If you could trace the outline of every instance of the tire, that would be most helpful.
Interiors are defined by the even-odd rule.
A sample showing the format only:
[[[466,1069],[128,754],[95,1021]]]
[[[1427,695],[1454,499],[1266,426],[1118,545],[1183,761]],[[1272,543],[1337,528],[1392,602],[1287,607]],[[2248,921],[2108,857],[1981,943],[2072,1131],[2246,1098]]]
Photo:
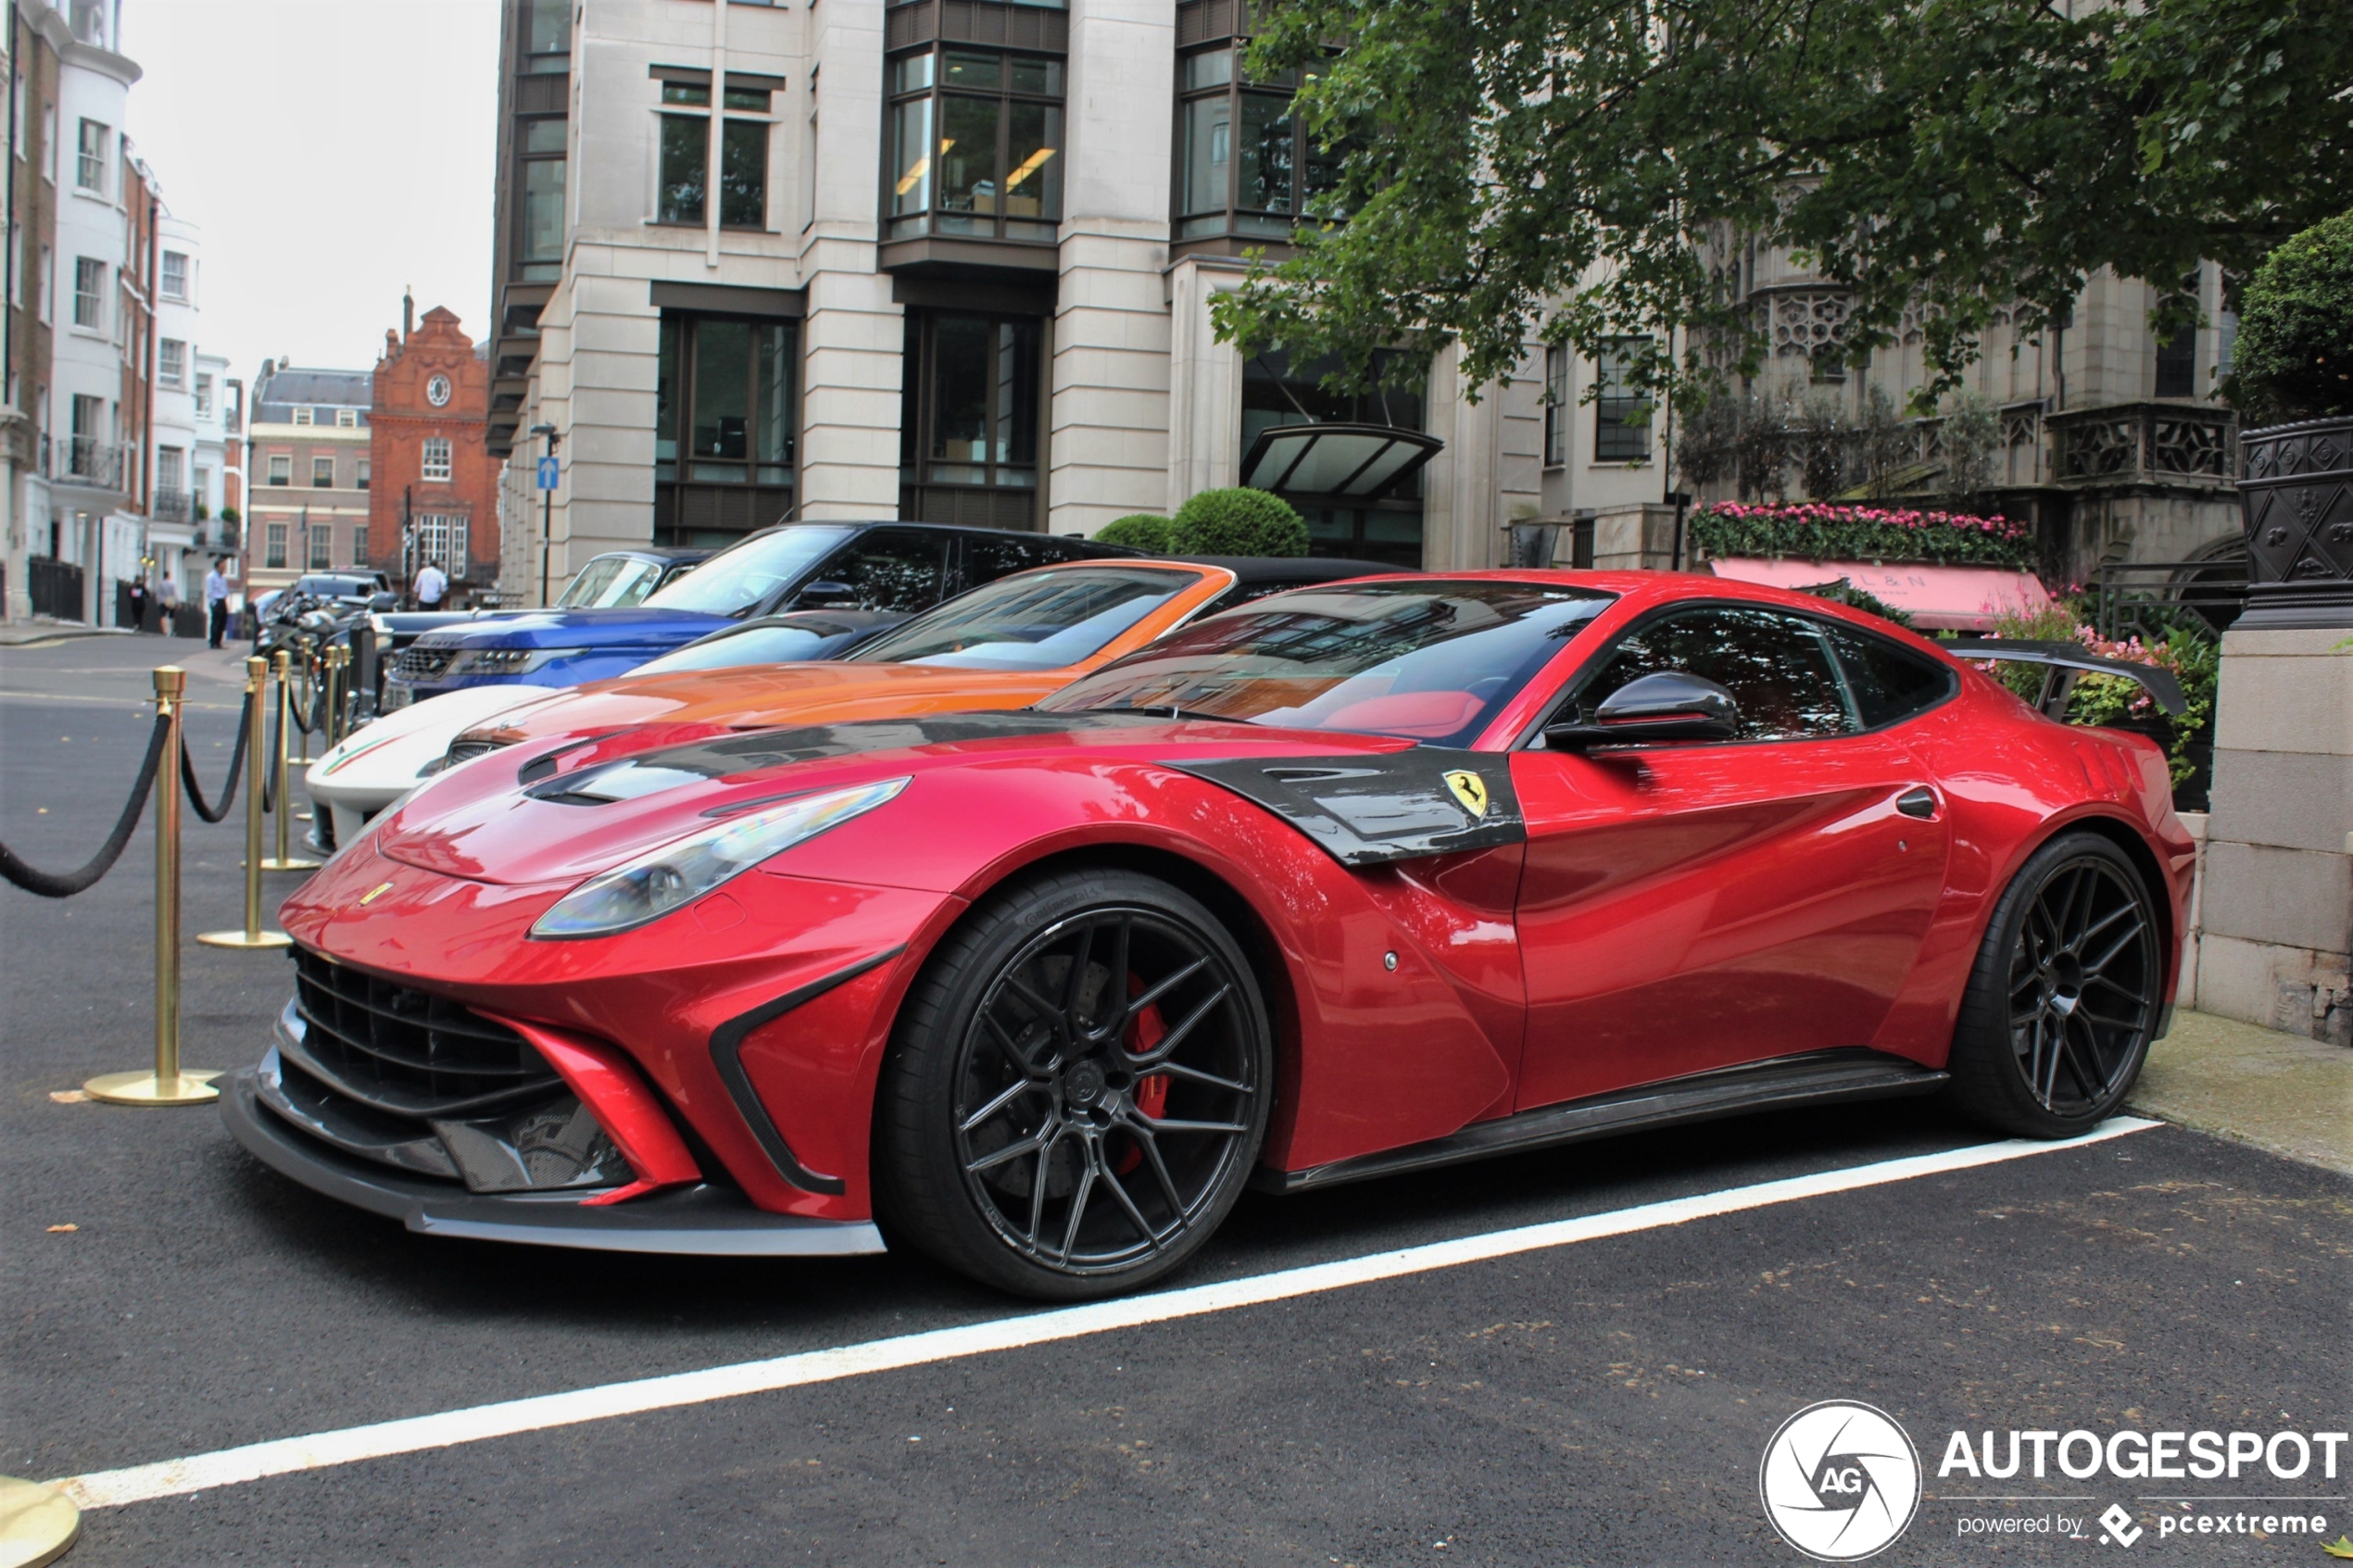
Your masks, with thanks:
[[[1165,882],[1129,871],[1100,869],[1043,873],[986,901],[940,944],[902,1007],[877,1091],[874,1179],[877,1214],[888,1234],[948,1267],[1004,1290],[1047,1299],[1078,1299],[1135,1288],[1179,1268],[1213,1234],[1240,1193],[1256,1161],[1273,1096],[1271,1026],[1251,966],[1230,932],[1200,902]]]
[[[2098,833],[2065,832],[2029,857],[2001,897],[1991,919],[1965,994],[1948,1067],[1950,1098],[1965,1114],[2013,1135],[2055,1139],[2087,1132],[2120,1106],[2143,1066],[2161,1010],[2164,971],[2159,914],[2141,872],[2120,847]]]

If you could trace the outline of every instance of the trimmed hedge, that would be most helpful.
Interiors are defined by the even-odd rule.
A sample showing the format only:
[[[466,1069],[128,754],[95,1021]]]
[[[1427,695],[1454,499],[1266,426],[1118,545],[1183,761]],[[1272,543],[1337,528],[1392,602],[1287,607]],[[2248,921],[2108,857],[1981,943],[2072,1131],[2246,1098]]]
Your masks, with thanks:
[[[2270,254],[2248,281],[2243,293],[2233,376],[2226,389],[2231,400],[2253,424],[2353,416],[2353,212],[2325,220],[2295,235]]]
[[[1170,519],[1155,514],[1130,514],[1115,520],[1100,530],[1094,537],[1098,542],[1129,547],[1157,554],[1171,553],[1170,540],[1173,525]]]
[[[1288,502],[1268,492],[1244,487],[1204,490],[1186,501],[1174,517],[1168,551],[1175,554],[1275,557],[1303,557],[1309,554],[1309,533],[1303,520]]]
[[[2032,537],[2028,526],[2005,518],[1813,503],[1753,507],[1730,502],[1714,504],[1692,514],[1690,523],[1693,539],[1708,556],[1719,557],[1989,565],[2024,571],[2032,568]]]

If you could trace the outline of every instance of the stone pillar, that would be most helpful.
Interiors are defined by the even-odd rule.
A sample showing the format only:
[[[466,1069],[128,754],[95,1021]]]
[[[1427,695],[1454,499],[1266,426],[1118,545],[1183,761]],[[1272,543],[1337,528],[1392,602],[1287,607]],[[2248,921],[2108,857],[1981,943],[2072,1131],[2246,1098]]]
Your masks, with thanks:
[[[1598,508],[1594,518],[1594,569],[1599,571],[1668,570],[1672,568],[1676,508],[1659,503],[1642,503]],[[1684,545],[1687,562],[1691,552],[1688,537]]]
[[[1215,295],[1235,288],[1244,274],[1242,264],[1217,257],[1188,257],[1176,262],[1170,272],[1168,462],[1164,512],[1171,514],[1197,492],[1239,483],[1242,371],[1240,357],[1232,345],[1216,342],[1209,305]]]
[[[2205,1010],[2342,1045],[2353,1043],[2353,628],[2231,629],[2223,639],[2196,1005]]]

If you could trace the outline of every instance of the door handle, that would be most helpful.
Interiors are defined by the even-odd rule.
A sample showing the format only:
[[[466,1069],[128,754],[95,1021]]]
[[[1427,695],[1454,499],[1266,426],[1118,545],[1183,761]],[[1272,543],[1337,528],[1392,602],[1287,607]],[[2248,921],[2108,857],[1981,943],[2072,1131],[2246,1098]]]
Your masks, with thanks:
[[[1900,813],[1916,819],[1930,820],[1937,814],[1938,799],[1934,793],[1925,786],[1917,786],[1905,792],[1896,798],[1895,807]]]

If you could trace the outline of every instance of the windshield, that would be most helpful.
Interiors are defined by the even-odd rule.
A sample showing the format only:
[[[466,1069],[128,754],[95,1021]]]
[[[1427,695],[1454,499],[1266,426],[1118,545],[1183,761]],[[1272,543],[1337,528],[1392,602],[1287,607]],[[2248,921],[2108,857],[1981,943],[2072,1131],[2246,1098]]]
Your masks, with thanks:
[[[1614,597],[1590,589],[1509,582],[1399,579],[1293,592],[1195,623],[1094,673],[1037,706],[1054,711],[1167,709],[1268,725],[1394,735],[1442,745],[1466,745],[1529,679]]]
[[[717,633],[633,668],[632,676],[820,659],[824,647],[850,629],[838,622],[818,622],[791,625],[761,624]]]
[[[1202,581],[1202,574],[1092,566],[1026,573],[998,580],[941,606],[855,653],[852,662],[905,663],[1010,671],[1061,669],[1090,657],[1172,597]]]
[[[558,601],[558,608],[631,608],[642,602],[661,580],[661,564],[624,555],[609,555],[591,559]]]
[[[643,601],[648,608],[730,615],[746,614],[805,574],[809,568],[850,535],[848,528],[797,524],[749,538],[704,561],[692,571],[671,582]]]

